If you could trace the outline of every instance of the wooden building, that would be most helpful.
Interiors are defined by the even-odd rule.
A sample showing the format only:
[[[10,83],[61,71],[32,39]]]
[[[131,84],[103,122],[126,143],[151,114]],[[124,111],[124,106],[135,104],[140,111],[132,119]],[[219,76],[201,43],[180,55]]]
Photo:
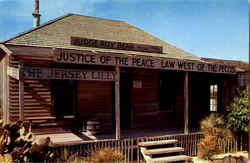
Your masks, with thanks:
[[[18,120],[43,120],[45,125],[46,120],[60,119],[60,125],[70,125],[66,122],[66,118],[77,119],[71,127],[74,128],[75,123],[81,123],[90,120],[99,120],[102,132],[114,132],[119,139],[120,135],[120,130],[127,129],[161,128],[182,130],[186,133],[199,127],[199,120],[212,111],[221,111],[232,99],[234,90],[238,85],[238,72],[244,72],[235,65],[216,62],[208,59],[202,59],[169,44],[144,31],[125,22],[72,14],[68,14],[40,26],[35,27],[5,41],[0,44],[0,101],[1,115],[5,123]]]

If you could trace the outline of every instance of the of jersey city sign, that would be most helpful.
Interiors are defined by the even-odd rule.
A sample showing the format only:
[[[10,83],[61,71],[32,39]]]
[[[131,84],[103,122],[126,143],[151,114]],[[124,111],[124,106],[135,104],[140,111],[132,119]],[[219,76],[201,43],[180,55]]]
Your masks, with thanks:
[[[115,81],[115,72],[109,71],[100,71],[84,70],[70,69],[52,68],[32,67],[22,67],[20,71],[23,78],[26,79],[51,79],[70,80],[86,80],[105,81]]]

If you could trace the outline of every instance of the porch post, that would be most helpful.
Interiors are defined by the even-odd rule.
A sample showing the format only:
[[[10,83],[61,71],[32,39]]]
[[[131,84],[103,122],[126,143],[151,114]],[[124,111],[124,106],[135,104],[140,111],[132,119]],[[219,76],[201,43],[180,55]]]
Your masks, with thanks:
[[[188,72],[184,72],[184,134],[188,134],[189,133],[188,124],[188,120],[189,122],[188,117],[189,117],[188,114],[189,110],[188,105],[189,107],[189,103],[188,100],[189,102],[188,89],[188,84],[189,86],[188,81]]]
[[[23,63],[20,63],[19,66],[19,120],[22,120],[23,122],[24,118],[24,80],[22,74],[21,70],[22,72]]]
[[[115,68],[116,75],[115,80],[115,128],[116,126],[115,135],[116,139],[120,139],[120,69],[117,65]]]

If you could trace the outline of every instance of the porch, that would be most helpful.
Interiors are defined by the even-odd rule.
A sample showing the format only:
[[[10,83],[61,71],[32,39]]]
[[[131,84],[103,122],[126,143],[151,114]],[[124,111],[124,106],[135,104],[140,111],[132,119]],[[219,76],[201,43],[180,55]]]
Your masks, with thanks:
[[[105,132],[115,134],[116,139],[121,138],[120,134],[123,130],[144,129],[158,128],[168,132],[172,129],[183,131],[188,134],[190,130],[199,128],[199,121],[212,111],[221,111],[231,98],[225,97],[225,95],[231,94],[235,82],[237,78],[234,72],[226,73],[221,70],[218,65],[212,70],[210,70],[211,64],[198,62],[171,60],[175,66],[170,69],[159,67],[150,68],[134,66],[125,66],[114,64],[104,66],[103,64],[91,65],[80,64],[48,63],[42,65],[41,61],[37,61],[36,66],[42,67],[35,67],[31,59],[26,59],[19,61],[15,58],[11,58],[9,62],[14,64],[8,68],[10,79],[9,87],[11,91],[9,101],[9,111],[6,117],[5,121],[26,120],[35,119],[46,129],[47,121],[56,120],[60,120],[60,122],[49,123],[56,126],[55,132],[64,131],[71,131],[72,127],[81,126],[83,121],[96,120],[100,122],[101,130]],[[189,69],[183,67],[184,62],[188,65],[192,65],[197,68],[202,64],[208,68],[201,71],[195,69]],[[62,116],[73,116],[78,118],[75,123],[69,124]],[[214,100],[211,104],[211,85],[217,88],[213,90]],[[169,60],[161,58],[156,58],[158,62],[155,63],[159,66],[161,62]],[[114,56],[110,56],[115,61]],[[63,50],[60,54],[64,54]]]
[[[36,139],[50,137],[53,144],[62,145],[77,144],[92,141],[115,140],[114,139],[116,138],[115,131],[113,132],[108,132],[95,134],[91,134],[88,132],[73,132],[66,128],[53,128],[55,129],[50,128],[50,129],[46,128],[43,133],[41,129],[39,129],[39,132],[35,133],[34,134],[36,138]],[[148,129],[127,129],[121,130],[121,139],[133,139],[141,137],[147,137],[168,136],[172,135],[183,134],[183,130],[173,129],[168,129],[150,128]],[[196,133],[198,132],[193,132],[189,134]]]
[[[130,137],[118,139],[89,140],[84,141],[82,140],[78,142],[69,142],[65,144],[56,143],[52,145],[53,150],[60,156],[61,161],[66,161],[70,158],[75,157],[84,157],[88,156],[92,152],[104,148],[110,148],[114,151],[122,152],[124,156],[125,162],[144,162],[144,159],[141,153],[139,148],[138,143],[143,142],[153,141],[170,140],[178,140],[178,146],[184,148],[184,154],[190,156],[197,156],[197,146],[204,134],[197,132],[187,134],[179,133],[174,133],[165,132],[161,130],[158,130],[158,135],[156,134],[157,130],[153,131],[155,132],[151,132],[155,136],[148,136],[145,135],[140,138],[139,134],[143,135],[143,131],[135,131],[131,132],[127,131],[122,132],[121,136],[126,136],[126,132],[130,135],[137,136],[139,137]],[[239,143],[235,138],[231,138],[220,142],[219,144],[222,148],[224,153],[242,151],[248,149],[246,145],[248,141],[247,137],[241,138]],[[61,139],[68,138],[72,140],[72,133],[65,134],[61,134]],[[50,135],[39,135],[45,137]],[[237,148],[237,144],[240,144],[239,148]],[[151,134],[147,132],[148,135]]]
[[[196,131],[199,127],[199,121],[205,116],[211,112],[211,92],[210,85],[216,85],[216,102],[214,105],[219,112],[226,104],[224,96],[231,87],[233,81],[234,74],[220,74],[193,72],[172,71],[150,70],[145,69],[125,68],[120,69],[116,67],[116,71],[105,71],[115,75],[109,80],[96,81],[91,79],[70,79],[64,78],[64,73],[69,72],[76,73],[80,72],[93,73],[99,72],[104,67],[89,66],[88,69],[98,69],[98,71],[90,70],[85,70],[86,66],[77,66],[78,70],[69,64],[67,69],[55,69],[24,67],[21,80],[12,79],[13,90],[20,92],[12,92],[12,94],[18,95],[13,101],[13,109],[10,110],[10,117],[28,120],[36,118],[44,129],[38,127],[38,133],[56,133],[71,132],[75,128],[79,128],[89,120],[99,120],[102,134],[95,137],[89,135],[83,132],[80,137],[84,140],[106,139],[166,135],[172,133],[187,133],[191,131]],[[62,75],[61,78],[47,77],[36,77],[40,71],[50,75],[58,71]],[[57,121],[49,124],[57,126],[53,132],[53,127],[47,125],[46,121]],[[73,116],[69,122],[64,116]],[[106,67],[107,70],[113,69],[115,67]],[[19,89],[15,86],[19,83]]]

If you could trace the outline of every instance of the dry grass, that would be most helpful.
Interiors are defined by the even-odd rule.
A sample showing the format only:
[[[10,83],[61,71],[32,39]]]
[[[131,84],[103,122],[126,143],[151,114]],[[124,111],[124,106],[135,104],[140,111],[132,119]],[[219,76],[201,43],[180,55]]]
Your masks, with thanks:
[[[12,157],[10,154],[6,154],[2,155],[0,153],[0,162],[3,163],[12,163],[13,162]]]
[[[201,130],[204,134],[204,137],[198,145],[198,152],[197,154],[199,158],[205,159],[209,159],[215,154],[221,153],[222,152],[222,148],[219,144],[220,140],[224,140],[228,138],[232,137],[232,136],[231,132],[227,129],[225,128],[225,124],[224,120],[222,116],[216,113],[213,113],[201,121]]]
[[[219,148],[218,147],[217,140],[215,136],[208,135],[206,136],[205,137],[205,138],[201,140],[201,141],[198,145],[198,152],[197,154],[199,158],[206,159],[206,160],[213,156],[215,154],[217,154],[221,152]]]
[[[124,155],[120,152],[110,148],[103,148],[105,149],[101,149],[96,151],[92,153],[91,154],[87,159],[87,162],[99,163],[112,162],[120,162],[124,161]]]
[[[89,156],[85,157],[81,156],[78,154],[77,153],[75,154],[70,155],[70,152],[66,150],[64,152],[65,158],[61,158],[61,159],[58,158],[56,162],[62,162],[79,163],[116,163],[125,162],[124,160],[124,156],[121,151],[117,151],[111,148],[104,148],[97,150],[90,153],[89,152]]]

